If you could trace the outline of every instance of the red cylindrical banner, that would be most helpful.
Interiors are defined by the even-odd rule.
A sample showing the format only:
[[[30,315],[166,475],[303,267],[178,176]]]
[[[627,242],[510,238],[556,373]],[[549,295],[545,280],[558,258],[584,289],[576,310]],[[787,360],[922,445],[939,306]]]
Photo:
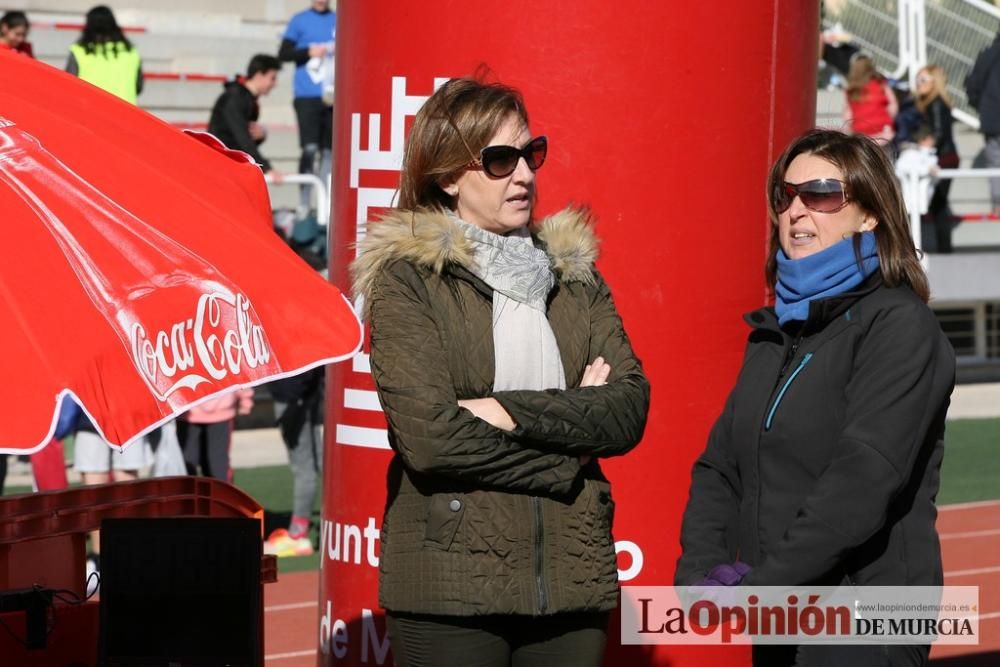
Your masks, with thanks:
[[[573,202],[592,206],[603,251],[599,262],[652,386],[652,406],[644,442],[625,458],[601,461],[618,501],[614,528],[622,585],[670,585],[679,551],[678,534],[693,463],[736,375],[746,333],[740,315],[764,301],[763,267],[767,229],[765,186],[767,169],[790,138],[814,124],[818,3],[782,0],[765,3],[617,2],[587,0],[565,3],[518,0],[487,4],[450,0],[340,0],[338,26],[330,279],[343,289],[349,285],[347,270],[366,221],[393,204],[406,134],[419,107],[441,81],[488,68],[489,77],[521,89],[530,112],[532,133],[549,136],[549,157],[538,175],[539,217]],[[319,640],[320,664],[390,664],[383,614],[377,605],[377,570],[386,467],[391,455],[365,353],[330,369],[328,389]],[[606,664],[654,664],[667,657],[674,666],[706,664],[705,647],[621,647],[614,617]],[[745,648],[725,657],[726,663],[748,659]]]

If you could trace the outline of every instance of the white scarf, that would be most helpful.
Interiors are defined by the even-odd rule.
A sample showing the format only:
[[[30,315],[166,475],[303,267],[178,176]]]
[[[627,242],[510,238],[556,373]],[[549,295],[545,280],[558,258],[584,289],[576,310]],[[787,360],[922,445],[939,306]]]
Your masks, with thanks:
[[[548,256],[534,245],[527,227],[516,230],[504,237],[462,221],[455,217],[466,237],[473,243],[475,262],[469,270],[494,290],[492,319],[495,355],[494,390],[537,390],[566,387],[565,376],[558,345],[546,315],[546,301],[555,283]]]

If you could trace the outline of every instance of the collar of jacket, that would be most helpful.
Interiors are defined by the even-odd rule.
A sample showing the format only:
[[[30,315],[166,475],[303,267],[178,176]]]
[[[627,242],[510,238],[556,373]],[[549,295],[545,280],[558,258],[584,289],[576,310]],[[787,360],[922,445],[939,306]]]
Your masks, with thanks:
[[[365,237],[358,243],[359,256],[351,265],[354,294],[368,300],[377,277],[386,266],[395,260],[406,260],[439,274],[447,272],[474,283],[476,279],[468,269],[475,260],[472,244],[455,221],[442,211],[419,209],[415,210],[393,210],[376,222],[368,224]],[[588,210],[567,208],[543,220],[534,227],[533,237],[548,256],[557,280],[562,283],[579,282],[590,284],[595,283],[594,264],[598,254],[598,240],[593,231],[593,220]]]
[[[806,335],[822,329],[832,321],[843,314],[860,299],[874,291],[883,284],[880,272],[876,272],[854,290],[811,302],[808,317],[802,329],[801,334]],[[769,306],[746,313],[743,317],[749,326],[755,329],[764,329],[783,333],[773,306]]]

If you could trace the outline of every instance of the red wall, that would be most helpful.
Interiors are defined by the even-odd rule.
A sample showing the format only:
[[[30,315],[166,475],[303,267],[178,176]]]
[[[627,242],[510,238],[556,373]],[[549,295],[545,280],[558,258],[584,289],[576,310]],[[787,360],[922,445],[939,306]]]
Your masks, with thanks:
[[[393,77],[405,77],[398,90],[406,96],[429,96],[436,78],[469,75],[484,63],[496,79],[522,89],[531,115],[533,133],[549,135],[549,158],[538,176],[541,216],[573,202],[591,205],[597,217],[603,252],[598,265],[610,284],[628,330],[652,383],[652,407],[644,442],[629,456],[602,464],[612,481],[617,503],[615,539],[634,543],[642,551],[642,569],[624,585],[668,585],[672,581],[681,515],[687,495],[691,467],[736,375],[746,331],[740,316],[764,301],[762,271],[766,240],[765,179],[770,163],[793,136],[814,124],[818,3],[784,0],[732,3],[676,1],[642,2],[508,0],[504,3],[398,0],[342,0],[338,3],[337,88],[335,111],[331,279],[344,289],[358,223],[389,202],[397,182],[402,146],[391,130]],[[344,443],[384,439],[384,425],[381,414],[370,409],[373,385],[361,359],[331,369],[327,427],[320,643],[322,664],[378,664],[384,632],[376,600],[377,572],[367,557],[382,516],[387,450]],[[640,652],[612,646],[606,664],[700,665],[720,651],[666,646]],[[407,130],[420,100],[399,97],[396,110]],[[382,117],[376,145],[369,143],[370,113]],[[734,649],[727,662],[745,657],[745,650]],[[632,558],[620,555],[620,568],[628,570]],[[359,133],[358,150],[352,149],[352,130]]]

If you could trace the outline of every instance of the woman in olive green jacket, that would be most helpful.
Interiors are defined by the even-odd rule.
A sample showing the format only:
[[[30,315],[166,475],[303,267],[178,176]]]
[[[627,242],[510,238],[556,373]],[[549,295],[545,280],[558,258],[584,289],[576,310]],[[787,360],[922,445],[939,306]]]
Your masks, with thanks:
[[[395,454],[388,472],[388,495],[381,542],[380,603],[388,612],[389,632],[397,665],[471,664],[473,652],[482,665],[600,664],[608,612],[618,605],[617,565],[611,530],[614,504],[598,459],[627,453],[641,439],[650,391],[604,282],[594,267],[597,244],[586,212],[566,210],[532,226],[536,171],[547,155],[546,137],[531,137],[521,95],[504,86],[457,78],[443,85],[417,114],[405,153],[399,208],[369,226],[352,271],[371,329],[371,364]]]

